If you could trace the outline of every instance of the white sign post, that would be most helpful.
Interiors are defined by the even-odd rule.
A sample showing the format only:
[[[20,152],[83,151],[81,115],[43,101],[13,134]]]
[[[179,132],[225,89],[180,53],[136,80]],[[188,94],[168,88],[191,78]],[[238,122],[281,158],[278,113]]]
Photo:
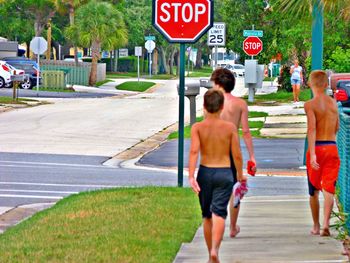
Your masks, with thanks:
[[[212,28],[208,31],[208,43],[207,41],[208,46],[214,46],[215,48],[215,68],[217,67],[218,55],[218,46],[225,46],[226,44],[226,27],[225,23],[219,22],[221,23],[214,23]]]
[[[38,72],[37,75],[37,95],[38,97],[39,87],[39,83],[40,65],[40,55],[47,51],[48,44],[47,46],[47,41],[42,37],[35,37],[31,40],[30,44],[30,48],[33,52],[33,53],[37,55]]]
[[[140,58],[142,55],[142,47],[140,46],[136,46],[135,49],[135,56],[139,57],[138,58],[138,83],[140,80]]]
[[[145,47],[149,54],[149,74],[151,78],[152,72],[152,61],[151,57],[152,53],[156,46],[155,42],[152,40],[147,40],[145,43]]]

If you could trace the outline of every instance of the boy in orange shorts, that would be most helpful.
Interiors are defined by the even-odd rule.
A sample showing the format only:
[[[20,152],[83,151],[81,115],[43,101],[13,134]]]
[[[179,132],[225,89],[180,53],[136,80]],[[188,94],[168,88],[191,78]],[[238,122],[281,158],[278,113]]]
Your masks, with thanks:
[[[337,105],[335,100],[324,93],[328,85],[328,78],[324,71],[319,70],[311,72],[309,83],[315,97],[304,104],[305,111],[307,115],[307,121],[308,129],[307,133],[308,137],[307,168],[309,188],[310,198],[310,206],[314,224],[311,233],[312,235],[330,236],[329,223],[334,201],[335,188],[339,170],[340,162],[337,147],[335,142],[336,138],[336,134],[339,128],[339,121]],[[324,213],[323,228],[320,233],[319,212],[319,191],[322,191],[324,196]]]
[[[202,212],[204,235],[209,254],[209,262],[214,263],[219,263],[219,249],[223,236],[225,228],[225,220],[227,216],[227,207],[232,193],[233,185],[233,176],[231,168],[230,155],[231,152],[237,172],[237,177],[238,181],[246,181],[247,178],[243,175],[242,162],[238,133],[235,125],[220,118],[220,114],[224,105],[224,95],[220,90],[212,89],[206,92],[204,96],[204,107],[206,111],[206,116],[203,121],[193,125],[191,131],[191,145],[189,159],[189,182],[194,192],[198,194]],[[196,179],[194,175],[199,155],[200,153],[200,165]]]

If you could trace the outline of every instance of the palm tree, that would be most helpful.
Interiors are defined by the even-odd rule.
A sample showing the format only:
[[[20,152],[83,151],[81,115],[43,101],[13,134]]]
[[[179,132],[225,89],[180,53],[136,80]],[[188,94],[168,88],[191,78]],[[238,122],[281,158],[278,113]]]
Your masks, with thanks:
[[[95,85],[97,78],[97,64],[100,57],[100,52],[102,49],[107,50],[111,50],[121,46],[127,43],[127,30],[122,15],[112,4],[105,2],[100,2],[96,0],[93,0],[88,3],[78,8],[76,12],[75,23],[72,27],[71,25],[66,32],[69,39],[73,40],[77,37],[76,41],[81,45],[85,47],[91,47],[92,53],[92,60],[91,71],[89,81],[89,85]]]
[[[55,4],[59,13],[64,14],[68,12],[69,14],[69,18],[70,26],[72,26],[74,25],[75,15],[75,10],[80,6],[86,3],[88,1],[86,0],[55,0]],[[76,45],[74,45],[74,53],[75,63],[78,64],[78,50]]]
[[[346,19],[350,19],[350,0],[276,0],[275,5],[277,9],[283,12],[287,12],[295,15],[299,15],[312,14],[313,6],[319,2],[323,6],[326,11],[339,11],[342,16]]]

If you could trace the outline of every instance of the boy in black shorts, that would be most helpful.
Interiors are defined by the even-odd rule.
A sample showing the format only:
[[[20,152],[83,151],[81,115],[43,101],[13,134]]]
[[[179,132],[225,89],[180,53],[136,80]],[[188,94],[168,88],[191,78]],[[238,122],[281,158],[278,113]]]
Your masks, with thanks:
[[[200,203],[202,211],[204,234],[209,254],[209,262],[219,262],[218,252],[225,229],[225,220],[227,216],[227,207],[232,193],[233,185],[233,177],[230,162],[230,154],[231,152],[237,172],[238,181],[243,181],[248,179],[243,175],[242,164],[242,157],[239,144],[239,139],[237,129],[234,124],[220,119],[220,114],[223,108],[224,100],[223,93],[217,89],[212,89],[207,91],[204,97],[205,120],[193,125],[191,132],[191,144],[189,160],[189,181],[192,188],[199,196]],[[194,175],[199,153],[201,154],[200,168],[196,179]]]

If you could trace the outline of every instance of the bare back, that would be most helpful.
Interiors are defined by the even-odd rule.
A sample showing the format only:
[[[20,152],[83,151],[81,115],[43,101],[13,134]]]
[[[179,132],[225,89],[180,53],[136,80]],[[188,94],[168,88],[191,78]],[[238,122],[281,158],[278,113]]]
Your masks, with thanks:
[[[322,94],[312,99],[312,100],[307,103],[306,107],[314,113],[316,124],[316,140],[324,140],[335,141],[336,137],[336,133],[338,129],[339,125],[338,116],[338,111],[336,103],[332,98],[324,94]]]
[[[220,116],[221,118],[222,119],[228,121],[232,123],[238,128],[239,128],[241,123],[242,113],[244,109],[246,106],[245,101],[239,98],[235,97],[230,94],[225,94],[224,108]]]
[[[234,125],[228,122],[224,121],[220,119],[206,119],[198,124],[198,131],[200,143],[201,160],[201,164],[207,167],[230,167],[230,162],[229,155],[231,147],[232,133],[234,129]]]

